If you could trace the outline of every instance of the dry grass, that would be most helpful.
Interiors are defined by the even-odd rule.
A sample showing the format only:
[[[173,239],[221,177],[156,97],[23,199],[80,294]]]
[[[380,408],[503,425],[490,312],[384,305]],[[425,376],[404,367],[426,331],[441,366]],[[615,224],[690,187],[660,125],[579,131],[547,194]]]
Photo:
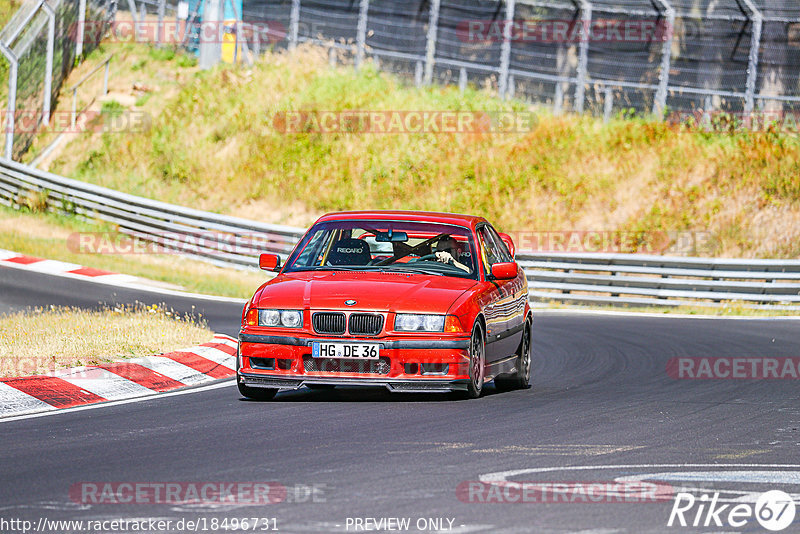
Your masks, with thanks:
[[[210,341],[212,334],[200,317],[179,316],[165,307],[140,305],[126,308],[120,307],[94,311],[57,307],[20,312],[0,317],[0,376],[22,376],[47,373],[62,368],[103,363],[125,358],[144,357],[175,350]]]
[[[243,215],[270,222],[304,226],[322,212],[346,209],[429,209],[483,214],[505,231],[598,231],[645,232],[660,239],[664,232],[708,232],[711,237],[707,253],[716,256],[762,257],[800,257],[800,138],[777,132],[706,132],[642,118],[615,118],[607,124],[588,116],[553,116],[534,107],[539,122],[531,132],[499,135],[409,134],[283,134],[271,125],[276,112],[295,110],[531,110],[523,101],[499,101],[490,89],[472,87],[462,94],[454,87],[411,88],[393,76],[366,66],[357,73],[350,67],[329,68],[326,51],[303,46],[293,54],[270,54],[251,69],[224,65],[210,71],[179,67],[177,58],[168,59],[141,45],[119,45],[119,76],[111,77],[114,91],[131,93],[134,78],[160,89],[135,107],[153,115],[150,131],[86,135],[72,141],[51,164],[54,172],[145,196],[209,210]]]

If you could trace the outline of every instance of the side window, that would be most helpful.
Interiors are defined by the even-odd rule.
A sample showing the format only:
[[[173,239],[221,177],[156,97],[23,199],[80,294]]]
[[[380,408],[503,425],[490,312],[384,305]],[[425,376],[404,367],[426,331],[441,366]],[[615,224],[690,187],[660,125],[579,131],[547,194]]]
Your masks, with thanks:
[[[490,226],[484,227],[488,234],[492,239],[498,251],[501,258],[500,262],[510,262],[514,261],[506,245],[502,240],[499,235],[494,228]]]
[[[295,263],[300,266],[310,266],[319,264],[321,254],[323,253],[323,248],[330,235],[329,231],[319,230],[311,237],[305,247],[299,255]]]
[[[503,253],[508,254],[504,247],[499,247],[491,235],[488,228],[484,226],[477,231],[481,242],[481,254],[484,265],[487,272],[491,271],[491,265],[505,261]]]

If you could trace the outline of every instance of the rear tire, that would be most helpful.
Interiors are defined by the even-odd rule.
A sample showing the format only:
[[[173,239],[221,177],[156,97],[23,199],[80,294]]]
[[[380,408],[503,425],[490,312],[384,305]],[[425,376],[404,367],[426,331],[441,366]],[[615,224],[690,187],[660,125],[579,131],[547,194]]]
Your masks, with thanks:
[[[237,385],[239,391],[242,396],[255,401],[265,401],[272,400],[279,391],[277,388],[256,388],[247,386],[238,382]]]
[[[515,389],[527,389],[531,387],[531,346],[532,322],[529,318],[525,324],[521,341],[517,353],[516,372],[510,376],[497,377],[494,381],[496,389],[500,391],[509,391]]]

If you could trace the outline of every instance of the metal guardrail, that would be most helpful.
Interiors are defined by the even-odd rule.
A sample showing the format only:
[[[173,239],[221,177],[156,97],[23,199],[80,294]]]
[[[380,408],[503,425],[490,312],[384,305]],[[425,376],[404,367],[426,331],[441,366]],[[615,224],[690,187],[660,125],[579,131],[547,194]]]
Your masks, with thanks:
[[[516,257],[528,277],[531,300],[591,304],[604,304],[638,306],[672,306],[685,305],[722,306],[731,301],[740,302],[749,307],[800,310],[800,260],[768,260],[671,257],[635,254],[611,254],[527,253],[521,250]],[[73,213],[81,217],[116,224],[120,232],[173,251],[220,265],[256,269],[260,252],[274,252],[286,257],[303,234],[302,229],[253,221],[169,204],[62,177],[8,160],[0,158],[0,203],[9,206],[23,205],[32,200],[46,205],[48,210]]]
[[[723,306],[730,302],[743,302],[747,307],[787,309],[800,309],[800,260],[772,260],[671,257],[636,254],[591,254],[539,253],[533,254],[521,252],[517,254],[517,259],[527,274],[532,299],[589,304],[608,304],[638,306],[675,306],[691,304],[709,306]]]
[[[46,205],[49,211],[72,213],[83,218],[104,221],[117,225],[120,232],[157,245],[160,248],[205,260],[218,265],[245,268],[258,266],[258,255],[262,252],[274,252],[286,257],[303,234],[302,230],[285,226],[268,224],[169,204],[62,177],[8,160],[0,158],[0,203],[9,206],[20,206],[32,201]]]

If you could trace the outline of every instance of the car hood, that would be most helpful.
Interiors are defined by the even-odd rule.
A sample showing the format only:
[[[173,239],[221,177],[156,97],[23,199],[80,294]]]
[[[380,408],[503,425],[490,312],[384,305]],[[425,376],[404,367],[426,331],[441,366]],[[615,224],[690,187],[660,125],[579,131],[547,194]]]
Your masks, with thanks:
[[[297,309],[329,309],[414,312],[421,313],[445,313],[460,296],[477,284],[475,280],[453,277],[419,274],[366,272],[352,271],[325,271],[281,274],[263,287],[254,297],[254,306],[261,308]],[[344,305],[346,300],[356,300],[353,306]]]

